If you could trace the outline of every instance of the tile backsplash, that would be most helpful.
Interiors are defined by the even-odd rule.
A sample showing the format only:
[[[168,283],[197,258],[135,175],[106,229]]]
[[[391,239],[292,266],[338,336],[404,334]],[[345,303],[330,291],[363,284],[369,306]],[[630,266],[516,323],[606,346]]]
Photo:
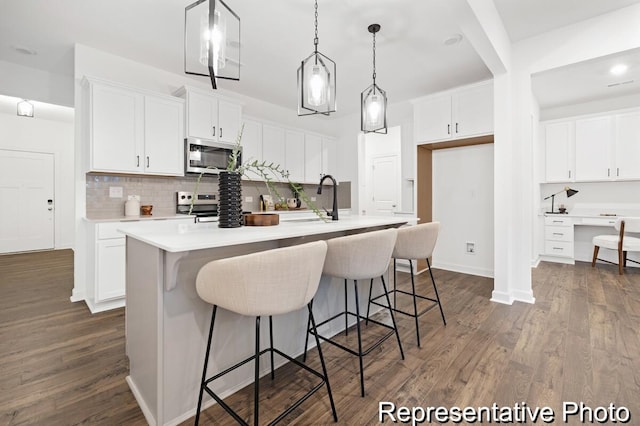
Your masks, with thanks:
[[[176,208],[176,191],[195,191],[197,182],[197,176],[178,177],[123,175],[96,173],[87,173],[86,178],[86,217],[91,219],[106,218],[118,218],[124,215],[124,205],[129,195],[140,195],[140,205],[153,205],[153,216],[167,216],[175,214]],[[259,211],[259,194],[268,194],[265,182],[249,181],[243,181],[242,197],[252,197],[253,201],[243,203],[243,209],[247,211]],[[316,204],[320,210],[324,207],[330,210],[332,202],[332,190],[330,186],[325,186],[322,195],[316,195],[317,185],[303,185],[305,192],[310,196],[316,197]],[[351,196],[351,187],[350,182],[340,182],[338,189],[338,204],[341,209],[350,208]],[[197,193],[217,193],[218,187],[218,178],[214,175],[203,177],[198,185]],[[277,184],[278,193],[285,198],[292,197],[288,184]],[[122,188],[122,197],[114,198],[109,197],[111,187]]]

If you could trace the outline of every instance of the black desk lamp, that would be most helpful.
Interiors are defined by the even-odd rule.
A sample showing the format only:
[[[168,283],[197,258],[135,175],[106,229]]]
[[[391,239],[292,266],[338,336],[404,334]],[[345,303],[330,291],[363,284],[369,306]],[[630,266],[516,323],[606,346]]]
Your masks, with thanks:
[[[552,207],[550,212],[546,212],[546,213],[551,214],[561,214],[564,212],[558,212],[554,211],[554,201],[555,195],[557,195],[561,193],[566,191],[566,193],[567,197],[571,197],[580,191],[572,189],[567,186],[564,189],[545,198],[543,199],[546,200],[550,198],[552,199],[552,203],[551,205]]]

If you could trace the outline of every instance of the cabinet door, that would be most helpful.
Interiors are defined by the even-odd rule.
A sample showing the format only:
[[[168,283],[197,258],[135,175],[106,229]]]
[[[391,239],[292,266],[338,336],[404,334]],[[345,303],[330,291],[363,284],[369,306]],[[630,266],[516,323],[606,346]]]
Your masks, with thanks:
[[[428,142],[440,140],[451,139],[452,135],[451,120],[451,97],[447,95],[433,98],[425,99],[415,104],[414,109],[414,127],[416,134],[416,140],[419,142]]]
[[[576,120],[575,125],[575,175],[576,181],[602,180],[608,180],[612,178],[611,167],[611,153],[614,135],[612,121],[612,117],[606,116],[586,119]]]
[[[145,96],[145,154],[144,161],[145,173],[182,176],[184,174],[183,105],[182,101]]]
[[[463,90],[453,95],[452,100],[452,115],[451,130],[454,139],[459,138],[489,134],[493,134],[493,87],[491,83]]]
[[[263,145],[263,159],[268,163],[272,163],[275,165],[279,165],[285,170],[285,130],[282,128],[270,125],[264,124],[262,129]]]
[[[307,134],[305,137],[305,182],[310,183],[315,183],[319,182],[322,173],[323,147],[321,137]]]
[[[144,129],[143,104],[143,95],[120,88],[91,83],[90,110],[91,170],[96,171],[121,172],[143,172],[143,133]]]
[[[243,163],[256,161],[261,162],[263,157],[262,150],[262,124],[258,122],[246,120],[244,123],[244,127],[242,139],[242,159]],[[243,179],[262,180],[262,177],[251,174],[247,177],[243,175]]]
[[[234,104],[220,100],[218,103],[218,140],[226,142],[235,143],[242,123],[241,113],[241,109],[240,105]]]
[[[337,147],[335,139],[323,138],[322,141],[322,175],[329,174],[333,175],[334,177],[337,172]]]
[[[286,131],[285,136],[285,163],[286,169],[289,173],[289,180],[293,182],[303,182],[305,178],[305,137],[304,133],[296,131]]]
[[[97,242],[96,263],[96,288],[95,295],[96,302],[100,302],[125,296],[126,262],[126,238],[114,238],[116,239],[100,240]]]
[[[574,176],[571,165],[573,136],[573,122],[559,122],[545,125],[545,174],[547,182],[569,182]]]
[[[191,137],[213,140],[217,139],[219,131],[217,128],[218,106],[218,101],[214,97],[196,92],[189,92],[187,98],[187,134]]]
[[[615,147],[616,169],[615,177],[618,179],[640,179],[640,112],[633,112],[616,116],[616,142]]]

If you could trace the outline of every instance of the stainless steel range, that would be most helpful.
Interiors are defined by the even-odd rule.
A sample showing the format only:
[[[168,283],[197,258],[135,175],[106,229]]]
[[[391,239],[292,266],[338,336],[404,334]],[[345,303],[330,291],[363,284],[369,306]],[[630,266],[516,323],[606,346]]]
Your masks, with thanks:
[[[196,222],[202,222],[209,221],[218,216],[218,205],[216,201],[216,194],[194,194],[193,192],[181,191],[176,193],[176,213],[181,214],[189,214],[191,210],[192,215],[196,216]],[[193,209],[191,207],[193,203]]]

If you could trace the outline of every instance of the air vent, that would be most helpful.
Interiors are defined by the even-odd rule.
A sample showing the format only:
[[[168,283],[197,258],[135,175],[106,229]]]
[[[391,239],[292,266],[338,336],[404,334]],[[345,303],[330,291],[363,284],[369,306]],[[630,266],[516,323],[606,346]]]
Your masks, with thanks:
[[[607,87],[613,87],[621,85],[630,84],[634,82],[634,80],[629,80],[627,81],[615,83],[609,84],[608,83]]]

